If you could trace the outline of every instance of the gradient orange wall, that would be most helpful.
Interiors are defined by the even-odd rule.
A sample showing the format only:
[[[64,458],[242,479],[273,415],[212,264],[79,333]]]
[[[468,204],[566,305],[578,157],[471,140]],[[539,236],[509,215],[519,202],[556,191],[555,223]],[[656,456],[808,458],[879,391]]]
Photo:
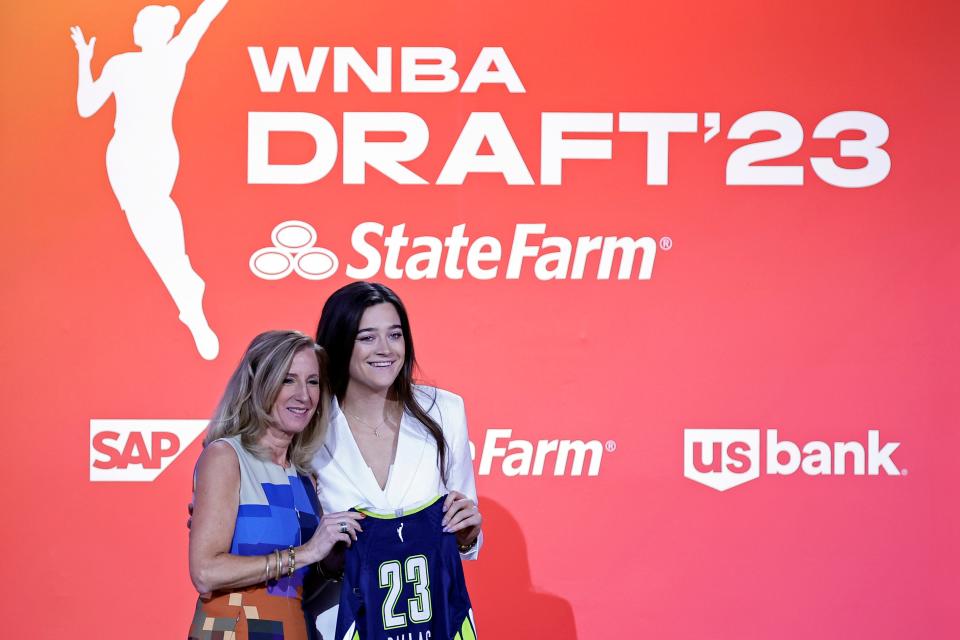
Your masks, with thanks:
[[[170,638],[185,633],[195,598],[187,572],[185,514],[197,441],[153,483],[90,483],[90,419],[194,419],[208,417],[236,360],[254,333],[270,328],[313,330],[324,298],[348,279],[260,281],[246,265],[277,223],[296,218],[314,225],[324,246],[347,257],[351,230],[362,221],[407,225],[408,234],[446,236],[454,225],[508,242],[517,223],[543,222],[555,236],[670,236],[673,249],[658,252],[650,281],[460,280],[384,280],[408,303],[425,380],[463,394],[475,444],[492,428],[513,429],[513,438],[596,440],[615,443],[596,477],[507,477],[498,467],[478,481],[489,543],[468,574],[480,631],[488,638],[945,638],[954,627],[958,576],[957,456],[960,397],[957,182],[957,9],[953,3],[760,2],[670,3],[232,2],[209,30],[188,69],[174,119],[182,159],[174,196],[182,211],[191,261],[207,282],[206,311],[222,342],[216,361],[201,361],[169,298],[133,238],[105,177],[104,150],[112,132],[113,102],[87,121],[75,112],[76,54],[67,31],[74,23],[96,37],[95,74],[110,55],[133,49],[131,27],[141,2],[7,2],[0,11],[2,232],[4,448],[2,549],[7,637]],[[306,111],[325,115],[339,131],[344,111],[410,111],[430,126],[429,150],[408,166],[433,182],[470,112],[500,111],[535,177],[539,176],[541,112],[720,112],[722,134],[707,144],[700,133],[671,137],[669,186],[646,185],[646,136],[613,132],[612,160],[566,162],[562,186],[509,186],[497,175],[471,175],[463,186],[401,186],[371,171],[365,185],[342,185],[340,161],[326,180],[303,186],[246,184],[246,121],[250,111]],[[245,49],[250,46],[352,46],[371,59],[376,46],[445,46],[455,51],[464,75],[483,46],[504,46],[527,90],[521,95],[491,85],[474,94],[372,94],[359,84],[335,95],[326,73],[316,94],[261,94]],[[683,477],[683,433],[688,428],[774,429],[793,442],[864,440],[870,428],[901,444],[894,455],[901,476],[766,476],[722,494]],[[737,117],[762,109],[789,113],[804,126],[803,148],[781,162],[806,166],[804,186],[730,186],[723,179],[727,157],[742,144],[724,135]],[[809,137],[821,118],[846,109],[873,112],[889,124],[892,170],[877,186],[848,190],[823,183],[810,168],[811,155],[836,155],[836,143]],[[284,159],[299,160],[312,149],[290,140]]]

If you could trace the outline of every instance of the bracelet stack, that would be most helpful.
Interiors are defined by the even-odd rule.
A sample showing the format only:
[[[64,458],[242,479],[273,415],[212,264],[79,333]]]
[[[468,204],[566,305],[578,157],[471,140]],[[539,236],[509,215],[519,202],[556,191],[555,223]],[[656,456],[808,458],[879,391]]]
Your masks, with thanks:
[[[272,553],[265,555],[265,573],[268,581],[272,580],[279,581],[283,574],[290,578],[296,572],[296,551],[292,546],[286,550],[286,561],[284,564],[283,553],[280,549],[275,549]],[[271,571],[271,558],[274,558],[274,564],[273,571]]]

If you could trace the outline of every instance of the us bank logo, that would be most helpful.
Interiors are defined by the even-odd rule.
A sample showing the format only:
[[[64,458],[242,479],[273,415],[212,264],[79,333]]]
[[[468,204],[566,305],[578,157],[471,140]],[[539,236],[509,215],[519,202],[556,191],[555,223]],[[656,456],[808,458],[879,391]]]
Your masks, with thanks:
[[[777,429],[765,430],[765,438],[761,429],[684,429],[684,477],[719,491],[725,491],[759,478],[762,470],[767,475],[792,475],[798,473],[810,476],[879,475],[899,476],[907,474],[907,470],[898,468],[891,457],[901,443],[897,442],[882,443],[879,430],[867,430],[866,445],[858,441],[837,442],[811,441],[802,445],[789,440],[781,440]],[[766,451],[761,453],[761,442]]]
[[[749,429],[687,429],[684,433],[684,476],[719,491],[724,491],[755,479],[759,477],[760,434],[759,430]]]

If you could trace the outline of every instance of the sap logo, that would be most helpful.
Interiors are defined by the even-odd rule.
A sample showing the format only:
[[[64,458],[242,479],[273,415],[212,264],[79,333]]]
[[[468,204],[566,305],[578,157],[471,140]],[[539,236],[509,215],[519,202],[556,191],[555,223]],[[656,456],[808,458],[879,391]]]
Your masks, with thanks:
[[[821,441],[811,441],[801,446],[788,440],[779,441],[777,429],[766,430],[765,474],[770,475],[791,475],[799,471],[809,476],[824,475],[879,475],[881,468],[886,475],[897,476],[902,474],[890,458],[901,443],[892,442],[881,445],[879,430],[868,430],[866,446],[857,441],[828,443]],[[761,470],[760,429],[684,429],[684,476],[719,491],[724,491],[758,478]]]
[[[206,428],[208,421],[204,420],[107,420],[91,419],[90,424],[90,482],[149,482],[155,480]]]
[[[511,439],[512,429],[489,429],[486,433],[479,464],[478,475],[485,476],[490,474],[495,460],[501,459],[500,469],[504,476],[541,476],[551,462],[553,476],[581,476],[586,466],[586,476],[598,476],[605,447],[600,441],[562,440],[538,440],[535,446],[531,441],[519,439]],[[476,446],[470,442],[471,457],[476,458]]]

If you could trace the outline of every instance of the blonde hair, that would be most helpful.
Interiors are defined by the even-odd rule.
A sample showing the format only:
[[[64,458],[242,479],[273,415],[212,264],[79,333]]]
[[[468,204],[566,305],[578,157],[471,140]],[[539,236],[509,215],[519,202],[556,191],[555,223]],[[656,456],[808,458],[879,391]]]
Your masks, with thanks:
[[[244,449],[265,460],[266,452],[258,443],[267,427],[278,424],[270,413],[296,353],[305,349],[316,354],[321,375],[321,397],[313,417],[305,429],[294,436],[288,449],[288,459],[300,473],[315,475],[310,463],[315,453],[322,445],[326,431],[329,400],[325,370],[326,359],[324,350],[306,335],[296,331],[267,331],[254,338],[230,378],[223,395],[209,424],[203,447],[218,439],[239,435]]]

